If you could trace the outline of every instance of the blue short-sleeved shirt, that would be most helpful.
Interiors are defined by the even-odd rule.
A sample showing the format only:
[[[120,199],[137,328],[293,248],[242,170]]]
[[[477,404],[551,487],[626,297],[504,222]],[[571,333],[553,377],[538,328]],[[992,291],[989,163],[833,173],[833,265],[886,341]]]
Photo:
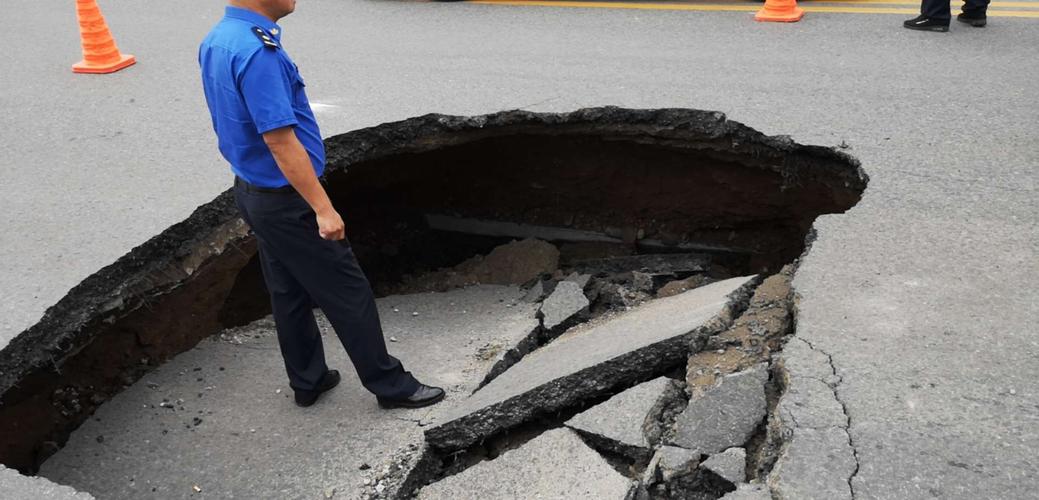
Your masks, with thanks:
[[[214,27],[200,45],[199,56],[203,87],[221,152],[230,164],[234,173],[251,184],[263,187],[281,187],[289,184],[262,138],[264,132],[293,125],[297,136],[308,153],[317,176],[324,174],[325,150],[316,121],[305,93],[305,86],[296,66],[280,46],[281,28],[263,15],[244,9],[228,6],[223,19]]]

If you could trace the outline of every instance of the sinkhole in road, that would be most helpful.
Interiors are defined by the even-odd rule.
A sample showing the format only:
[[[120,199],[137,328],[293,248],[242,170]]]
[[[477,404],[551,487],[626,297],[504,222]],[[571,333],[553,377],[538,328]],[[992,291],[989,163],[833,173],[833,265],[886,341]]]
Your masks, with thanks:
[[[815,219],[822,214],[845,212],[859,201],[868,180],[855,159],[831,148],[799,145],[784,137],[765,136],[718,113],[684,109],[636,110],[608,107],[557,114],[512,111],[472,117],[428,115],[327,138],[327,188],[345,218],[354,250],[378,294],[408,292],[429,272],[458,263],[514,239],[534,238],[554,243],[569,264],[605,256],[652,254],[694,254],[708,256],[715,272],[729,276],[758,273],[773,274],[802,254]],[[0,426],[5,433],[0,462],[24,472],[34,472],[96,408],[156,366],[224,328],[245,324],[270,313],[255,255],[255,241],[238,215],[228,191],[81,283],[0,352]]]

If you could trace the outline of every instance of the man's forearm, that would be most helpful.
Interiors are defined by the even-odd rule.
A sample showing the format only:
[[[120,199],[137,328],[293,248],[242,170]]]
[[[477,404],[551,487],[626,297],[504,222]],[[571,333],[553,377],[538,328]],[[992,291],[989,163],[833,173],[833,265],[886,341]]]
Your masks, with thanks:
[[[317,214],[323,214],[333,209],[330,199],[314,172],[313,166],[305,149],[299,141],[292,126],[264,133],[264,138],[279,168],[289,182],[300,194]]]

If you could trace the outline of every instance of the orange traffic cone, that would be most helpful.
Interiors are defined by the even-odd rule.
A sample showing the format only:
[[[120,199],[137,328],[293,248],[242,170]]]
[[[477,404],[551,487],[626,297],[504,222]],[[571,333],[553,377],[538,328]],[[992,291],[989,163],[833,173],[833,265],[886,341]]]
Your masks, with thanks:
[[[755,16],[755,21],[768,22],[795,22],[800,20],[804,15],[804,11],[797,6],[796,0],[766,0],[765,4],[762,9],[757,12]]]
[[[95,0],[77,0],[77,12],[80,28],[84,59],[73,65],[72,70],[77,73],[112,73],[136,63],[134,56],[120,53],[100,11]]]

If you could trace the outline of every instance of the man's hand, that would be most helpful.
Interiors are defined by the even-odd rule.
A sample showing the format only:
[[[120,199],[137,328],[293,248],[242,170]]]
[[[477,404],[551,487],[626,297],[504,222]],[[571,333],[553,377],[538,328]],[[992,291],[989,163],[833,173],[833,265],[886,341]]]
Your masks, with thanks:
[[[320,236],[325,240],[338,241],[345,239],[345,225],[339,213],[332,208],[322,213],[318,213],[316,217],[319,229]]]

